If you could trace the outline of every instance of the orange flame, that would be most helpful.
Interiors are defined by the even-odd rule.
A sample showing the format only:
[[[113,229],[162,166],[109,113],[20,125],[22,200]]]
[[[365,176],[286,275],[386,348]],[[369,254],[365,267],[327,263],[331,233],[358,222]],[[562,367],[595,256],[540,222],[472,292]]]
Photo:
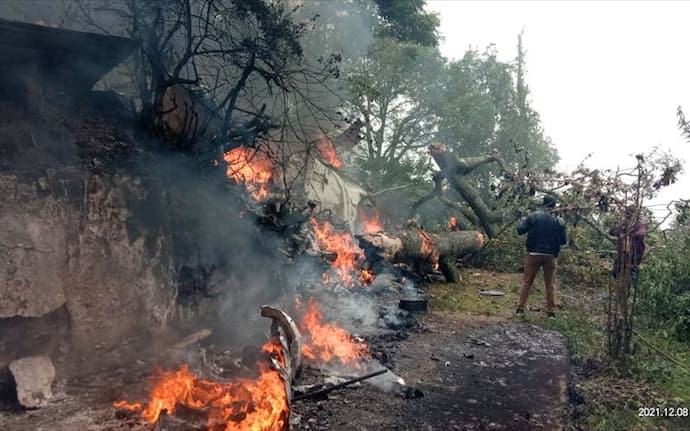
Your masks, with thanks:
[[[314,299],[309,299],[307,311],[300,324],[300,330],[303,336],[302,355],[308,359],[324,363],[328,363],[336,360],[343,364],[356,367],[360,365],[362,359],[369,356],[368,348],[366,344],[353,341],[348,332],[330,323],[325,323]]]
[[[359,208],[359,216],[361,227],[364,233],[371,234],[383,231],[383,225],[381,221],[381,214],[378,210],[368,211],[363,208]],[[371,215],[367,213],[371,213]]]
[[[207,431],[267,431],[282,430],[288,419],[289,410],[285,386],[278,372],[265,361],[258,362],[260,374],[256,380],[243,379],[229,383],[221,383],[200,379],[189,371],[188,365],[184,365],[177,371],[166,371],[158,370],[150,396],[149,401],[143,409],[140,403],[129,403],[122,401],[114,403],[115,407],[128,410],[141,411],[141,416],[149,422],[153,423],[157,421],[162,411],[166,409],[169,414],[174,414],[177,407],[182,406],[207,412]],[[270,340],[263,346],[262,351],[277,358],[278,363],[285,365],[282,349],[275,340]]]
[[[425,231],[420,229],[419,232],[421,240],[421,244],[420,253],[423,256],[428,258],[432,256],[434,251],[433,244],[430,237]]]
[[[333,144],[330,140],[325,138],[316,143],[316,149],[321,158],[328,164],[338,169],[342,168],[343,164],[341,160],[338,157],[337,153]]]
[[[375,277],[374,272],[370,269],[362,269],[360,272],[360,282],[365,285],[369,285],[370,284],[374,281]]]
[[[273,162],[264,154],[257,150],[244,147],[237,147],[225,153],[223,158],[227,165],[226,176],[232,179],[239,184],[244,184],[253,199],[258,201],[266,198],[269,193],[268,184],[273,174]]]
[[[362,251],[349,233],[335,233],[332,224],[325,220],[321,225],[316,219],[312,218],[311,221],[319,247],[328,252],[336,255],[335,259],[331,264],[334,269],[343,283],[350,286],[354,284],[354,276],[356,269],[357,260]],[[324,281],[328,277],[325,276]]]
[[[461,230],[459,226],[458,225],[458,221],[457,217],[453,216],[452,216],[447,223],[447,230],[452,232],[455,231],[459,231]]]

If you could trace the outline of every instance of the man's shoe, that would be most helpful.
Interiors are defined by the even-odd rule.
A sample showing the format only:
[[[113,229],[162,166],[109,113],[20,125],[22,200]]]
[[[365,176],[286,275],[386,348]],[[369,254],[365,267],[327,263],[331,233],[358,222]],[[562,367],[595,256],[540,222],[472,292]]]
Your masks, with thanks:
[[[556,318],[556,316],[554,312],[548,312],[547,315],[548,319],[555,320]]]

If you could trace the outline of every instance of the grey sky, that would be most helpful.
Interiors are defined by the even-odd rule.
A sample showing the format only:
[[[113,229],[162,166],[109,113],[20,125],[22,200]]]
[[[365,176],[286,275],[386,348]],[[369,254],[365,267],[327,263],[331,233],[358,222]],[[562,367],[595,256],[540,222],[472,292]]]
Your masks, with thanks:
[[[503,61],[512,60],[516,54],[517,34],[525,27],[523,42],[527,50],[527,81],[531,91],[532,106],[540,113],[543,126],[557,147],[562,160],[560,168],[571,169],[589,153],[594,153],[587,165],[600,168],[631,167],[635,162],[628,154],[647,151],[656,144],[666,148],[686,162],[690,162],[690,145],[680,137],[676,124],[676,107],[682,104],[690,112],[690,24],[690,2],[594,1],[485,1],[429,0],[428,9],[440,13],[443,40],[440,51],[448,58],[460,58],[469,46],[481,49],[494,42]],[[667,188],[655,203],[665,202],[679,197],[690,198],[690,174],[685,173],[678,184]]]

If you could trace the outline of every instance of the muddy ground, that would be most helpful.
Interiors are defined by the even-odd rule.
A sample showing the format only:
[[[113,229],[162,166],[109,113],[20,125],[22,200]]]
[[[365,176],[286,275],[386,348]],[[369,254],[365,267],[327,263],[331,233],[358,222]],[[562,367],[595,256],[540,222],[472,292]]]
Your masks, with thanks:
[[[306,430],[551,430],[565,429],[567,424],[567,354],[563,339],[558,334],[521,322],[462,316],[435,316],[425,320],[420,328],[405,334],[383,335],[372,341],[372,349],[384,354],[389,366],[410,385],[424,394],[410,390],[406,395],[389,393],[369,384],[330,393],[327,398],[296,401],[293,406],[293,430]],[[148,430],[152,427],[134,418],[118,414],[109,403],[120,395],[124,386],[145,386],[145,371],[150,364],[140,362],[125,375],[100,376],[90,384],[88,378],[66,385],[58,383],[55,388],[56,398],[47,408],[31,411],[7,409],[0,412],[0,429],[10,431],[63,431]],[[313,380],[314,376],[306,372],[304,380]]]

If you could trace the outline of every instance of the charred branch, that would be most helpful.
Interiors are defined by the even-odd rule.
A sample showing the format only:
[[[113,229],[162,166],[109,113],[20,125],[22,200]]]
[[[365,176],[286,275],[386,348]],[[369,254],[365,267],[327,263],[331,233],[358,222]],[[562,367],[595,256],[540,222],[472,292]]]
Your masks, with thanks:
[[[298,395],[293,398],[293,401],[301,400],[315,397],[319,397],[327,394],[335,390],[378,376],[384,374],[390,370],[386,369],[383,369],[378,371],[374,372],[355,378],[346,381],[335,385],[330,386],[317,390]]]

